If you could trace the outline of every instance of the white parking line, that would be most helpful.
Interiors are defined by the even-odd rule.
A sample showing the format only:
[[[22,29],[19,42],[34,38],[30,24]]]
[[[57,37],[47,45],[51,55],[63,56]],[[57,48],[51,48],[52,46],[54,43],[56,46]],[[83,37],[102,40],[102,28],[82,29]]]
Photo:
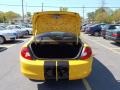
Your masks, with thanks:
[[[11,47],[15,46],[17,44],[12,44],[14,45],[0,45],[0,47],[10,48]]]
[[[107,49],[117,54],[120,54],[120,53],[104,45],[100,43],[93,40],[90,40],[100,45],[101,46],[102,46]]]
[[[7,48],[9,48],[15,46],[17,44],[13,44],[13,45],[4,46]]]
[[[120,48],[109,48],[111,49],[115,49],[120,50]]]
[[[1,44],[0,47],[2,47],[9,48],[14,46],[18,44],[19,43],[8,44],[10,43],[6,44]],[[27,39],[19,39],[17,40],[21,40],[25,42],[29,39],[29,38]]]
[[[90,38],[85,38],[86,39],[95,43],[98,44],[103,47],[117,54],[120,54],[120,52],[118,52],[114,50],[113,49],[108,47],[103,44],[100,43],[94,40],[88,39]],[[84,37],[82,37],[83,39],[84,39]]]
[[[82,79],[84,85],[86,89],[87,90],[92,90],[91,86],[90,85],[86,79]]]

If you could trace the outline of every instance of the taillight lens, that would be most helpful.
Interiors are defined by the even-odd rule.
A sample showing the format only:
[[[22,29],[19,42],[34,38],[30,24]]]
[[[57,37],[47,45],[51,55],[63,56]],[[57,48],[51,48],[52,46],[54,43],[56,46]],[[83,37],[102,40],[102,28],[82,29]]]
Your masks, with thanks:
[[[113,37],[117,37],[120,36],[120,34],[114,33],[112,35]]]
[[[87,59],[92,55],[92,51],[90,47],[87,47],[83,48],[83,50],[81,54],[80,59],[83,60]]]
[[[32,57],[30,56],[29,49],[27,47],[23,47],[21,51],[22,58],[23,56],[25,59],[32,60]]]

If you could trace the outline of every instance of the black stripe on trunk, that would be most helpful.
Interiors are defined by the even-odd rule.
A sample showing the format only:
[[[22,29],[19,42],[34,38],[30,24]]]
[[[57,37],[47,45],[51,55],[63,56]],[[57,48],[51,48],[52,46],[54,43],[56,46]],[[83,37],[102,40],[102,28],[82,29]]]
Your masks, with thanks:
[[[44,64],[44,74],[45,80],[56,80],[56,62],[50,61],[45,61]]]
[[[69,62],[67,61],[58,61],[57,66],[58,64],[57,69],[57,71],[58,75],[57,73],[58,77],[58,80],[64,80],[62,79],[67,80],[69,80]]]

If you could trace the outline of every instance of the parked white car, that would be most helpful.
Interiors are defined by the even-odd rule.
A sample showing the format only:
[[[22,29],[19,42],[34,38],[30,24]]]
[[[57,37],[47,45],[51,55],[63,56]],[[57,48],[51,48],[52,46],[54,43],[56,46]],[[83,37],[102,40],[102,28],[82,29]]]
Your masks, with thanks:
[[[5,28],[1,27],[0,28],[0,44],[2,44],[6,42],[7,41],[14,41],[16,38],[17,32],[16,31],[6,30]]]
[[[27,33],[25,29],[23,29],[18,25],[8,25],[6,28],[6,29],[14,31],[16,31],[18,35],[17,38],[24,37],[26,34]]]
[[[26,35],[28,35],[32,34],[32,27],[29,27],[21,26],[22,29],[26,30]]]

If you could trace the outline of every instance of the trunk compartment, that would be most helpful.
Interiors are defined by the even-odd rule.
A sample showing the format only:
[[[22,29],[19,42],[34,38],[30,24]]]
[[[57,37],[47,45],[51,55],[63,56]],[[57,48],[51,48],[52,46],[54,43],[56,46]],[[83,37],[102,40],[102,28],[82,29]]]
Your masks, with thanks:
[[[82,48],[82,42],[80,42],[77,44],[76,42],[70,43],[45,43],[45,42],[43,43],[39,42],[41,43],[31,42],[33,43],[29,44],[29,47],[32,54],[34,58],[38,59],[42,58],[43,59],[71,59],[78,58],[80,56]]]

